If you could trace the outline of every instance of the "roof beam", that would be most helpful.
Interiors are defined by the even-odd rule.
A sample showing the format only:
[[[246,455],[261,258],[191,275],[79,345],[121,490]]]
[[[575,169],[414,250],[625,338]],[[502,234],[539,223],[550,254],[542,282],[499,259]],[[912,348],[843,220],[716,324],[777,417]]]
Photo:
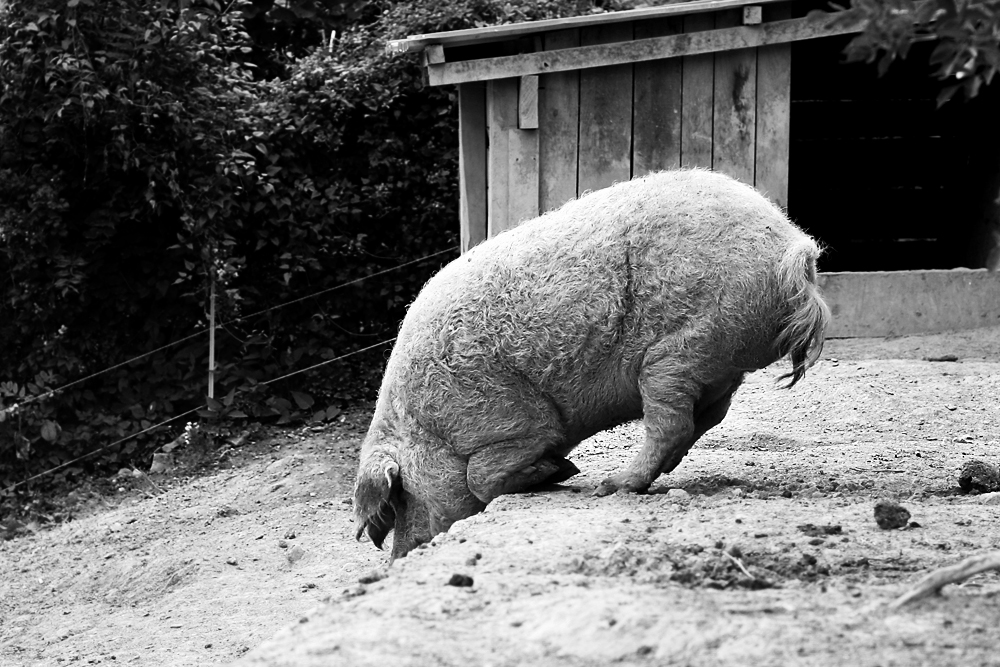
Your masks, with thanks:
[[[531,53],[509,56],[432,64],[427,65],[428,81],[429,85],[447,85],[565,71],[724,51],[732,49],[749,48],[858,32],[864,28],[864,19],[845,21],[838,12],[818,16],[659,37],[622,42]]]
[[[450,47],[507,40],[543,32],[618,22],[675,16],[704,12],[713,12],[750,5],[758,5],[789,0],[692,0],[653,7],[551,19],[409,36],[405,39],[393,40],[386,45],[386,52],[393,54],[422,51],[433,43]]]

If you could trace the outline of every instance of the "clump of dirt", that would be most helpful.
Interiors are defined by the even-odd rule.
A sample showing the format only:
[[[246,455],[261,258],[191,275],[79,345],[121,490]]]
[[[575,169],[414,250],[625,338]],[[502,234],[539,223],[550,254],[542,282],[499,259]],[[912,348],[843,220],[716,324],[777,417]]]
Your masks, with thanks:
[[[900,504],[890,500],[879,500],[874,507],[874,517],[877,524],[882,530],[890,530],[907,526],[911,516],[910,512]]]
[[[960,488],[967,493],[987,493],[1000,491],[1000,474],[996,467],[980,459],[973,459],[964,463],[959,473],[958,482]]]

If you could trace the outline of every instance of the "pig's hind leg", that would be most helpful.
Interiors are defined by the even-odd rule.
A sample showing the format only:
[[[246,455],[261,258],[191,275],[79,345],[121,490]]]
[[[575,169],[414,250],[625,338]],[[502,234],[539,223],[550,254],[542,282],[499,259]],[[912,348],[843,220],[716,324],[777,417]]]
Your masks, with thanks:
[[[638,453],[626,469],[602,481],[594,492],[595,496],[605,496],[620,491],[638,493],[645,492],[667,464],[681,459],[695,440],[695,405],[702,392],[694,379],[695,371],[680,366],[675,355],[664,355],[661,359],[645,366],[640,373],[639,390],[642,400],[645,441]]]
[[[667,474],[676,468],[695,442],[699,439],[709,430],[720,423],[725,417],[731,404],[732,397],[744,379],[744,373],[738,375],[706,389],[694,407],[694,432],[687,445],[676,449],[668,456],[660,470],[660,474]]]
[[[670,472],[677,466],[693,445],[704,433],[722,421],[728,411],[733,395],[743,380],[742,372],[700,389],[695,389],[692,382],[672,379],[670,375],[659,374],[655,366],[647,369],[640,381],[646,433],[645,443],[637,456],[624,471],[604,480],[594,492],[595,496],[605,496],[617,491],[644,492],[660,474]],[[669,369],[676,373],[676,368]]]

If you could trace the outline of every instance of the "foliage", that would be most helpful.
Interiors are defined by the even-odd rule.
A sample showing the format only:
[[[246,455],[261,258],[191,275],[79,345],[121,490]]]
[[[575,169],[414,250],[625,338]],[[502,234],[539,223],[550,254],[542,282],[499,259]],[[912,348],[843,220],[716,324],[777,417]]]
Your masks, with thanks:
[[[74,459],[192,408],[204,407],[209,287],[218,293],[217,397],[203,412],[206,419],[329,419],[347,402],[374,392],[373,381],[361,386],[327,366],[279,383],[270,380],[393,336],[408,302],[447,254],[391,272],[392,267],[457,245],[457,113],[453,90],[424,87],[417,59],[385,56],[384,41],[408,35],[599,10],[583,0],[459,0],[448,2],[283,3],[310,30],[349,27],[331,44],[328,38],[307,53],[308,42],[288,37],[279,54],[246,30],[254,20],[292,21],[275,3],[203,0],[11,0],[0,15],[0,340],[0,486]],[[94,465],[115,469],[124,461],[145,461],[168,435],[154,430],[59,471],[64,479]],[[258,61],[284,76],[262,77]]]
[[[930,57],[935,77],[949,84],[939,93],[938,104],[943,104],[961,89],[968,98],[975,97],[983,85],[988,85],[1000,68],[1000,0],[853,0],[838,21],[851,22],[861,19],[867,21],[864,30],[848,44],[846,52],[849,61],[878,62],[879,73],[883,75],[894,60],[906,58],[913,43],[936,40],[936,45]]]
[[[269,79],[275,77],[286,78],[298,59],[310,54],[316,47],[329,45],[349,27],[370,23],[380,10],[380,3],[367,0],[286,0],[280,3],[273,0],[250,0],[243,7],[244,25],[251,38],[252,48],[250,59],[256,66],[259,78]]]

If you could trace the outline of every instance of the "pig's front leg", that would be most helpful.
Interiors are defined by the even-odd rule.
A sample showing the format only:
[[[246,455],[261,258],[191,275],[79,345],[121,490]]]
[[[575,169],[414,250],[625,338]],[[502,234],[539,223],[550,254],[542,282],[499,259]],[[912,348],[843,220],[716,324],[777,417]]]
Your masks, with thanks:
[[[681,458],[694,441],[695,432],[694,411],[694,391],[689,382],[674,379],[669,375],[658,373],[655,365],[645,369],[640,378],[640,392],[642,396],[646,438],[641,450],[625,470],[604,480],[594,492],[595,496],[604,496],[620,491],[639,493],[647,490],[668,461]]]

